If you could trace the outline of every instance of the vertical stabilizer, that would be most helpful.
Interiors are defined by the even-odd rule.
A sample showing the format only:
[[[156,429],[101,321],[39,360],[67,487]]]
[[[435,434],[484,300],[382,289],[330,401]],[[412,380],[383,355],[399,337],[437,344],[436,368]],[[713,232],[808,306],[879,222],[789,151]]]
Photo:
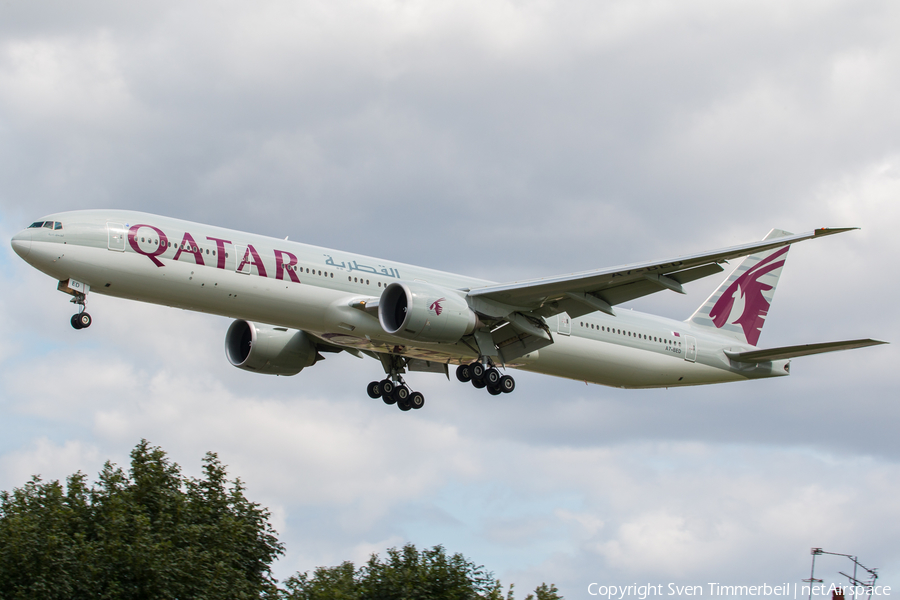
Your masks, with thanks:
[[[741,342],[756,346],[777,286],[790,246],[747,256],[729,277],[695,312],[688,321],[693,324],[714,329],[720,334],[732,337]],[[782,230],[772,229],[764,240],[788,236],[792,234]]]

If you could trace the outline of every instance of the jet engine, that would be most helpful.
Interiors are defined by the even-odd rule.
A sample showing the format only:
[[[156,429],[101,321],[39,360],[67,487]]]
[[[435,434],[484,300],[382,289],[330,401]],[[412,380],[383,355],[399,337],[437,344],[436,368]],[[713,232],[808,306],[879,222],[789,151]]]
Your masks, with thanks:
[[[295,375],[303,369],[315,363],[318,357],[316,347],[307,334],[302,331],[249,322],[244,320],[237,320],[232,323],[227,332],[225,340],[225,349],[227,358],[232,365],[242,369],[258,373],[280,375]]]
[[[454,290],[420,282],[394,282],[387,286],[380,298],[378,308],[379,322],[386,333],[406,339],[429,343],[453,343],[459,341],[462,336],[472,333],[478,324],[478,319],[463,297]]]

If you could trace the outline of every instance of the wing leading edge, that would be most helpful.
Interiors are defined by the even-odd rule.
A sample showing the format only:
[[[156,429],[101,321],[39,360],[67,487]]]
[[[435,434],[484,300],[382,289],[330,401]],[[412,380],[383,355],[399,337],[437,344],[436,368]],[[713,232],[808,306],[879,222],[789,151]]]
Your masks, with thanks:
[[[468,291],[469,298],[501,303],[521,312],[528,311],[540,316],[547,317],[564,312],[574,317],[599,310],[614,315],[612,306],[667,289],[684,294],[683,284],[721,272],[723,262],[755,253],[785,246],[797,242],[845,232],[858,228],[822,228],[810,232],[765,240],[671,259],[626,265],[553,277],[480,287]]]

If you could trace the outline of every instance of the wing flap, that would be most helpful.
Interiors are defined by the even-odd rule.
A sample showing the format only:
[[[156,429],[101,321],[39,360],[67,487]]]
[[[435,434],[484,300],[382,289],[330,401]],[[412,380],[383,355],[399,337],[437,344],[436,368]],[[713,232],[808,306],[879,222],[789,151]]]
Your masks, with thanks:
[[[740,362],[755,363],[789,359],[804,356],[837,351],[853,349],[884,344],[888,342],[870,339],[853,340],[808,344],[742,352],[725,351],[726,356],[733,360]]]

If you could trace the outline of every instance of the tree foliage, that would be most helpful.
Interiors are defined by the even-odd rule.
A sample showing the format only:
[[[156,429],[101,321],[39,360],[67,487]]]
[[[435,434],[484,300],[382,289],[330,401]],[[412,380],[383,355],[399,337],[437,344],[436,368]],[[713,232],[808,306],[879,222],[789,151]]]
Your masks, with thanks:
[[[246,498],[241,480],[228,481],[226,470],[213,452],[203,458],[203,476],[198,479],[185,477],[161,449],[142,440],[131,453],[131,465],[127,473],[107,461],[94,486],[89,486],[81,472],[67,478],[65,488],[58,481],[44,482],[36,476],[22,487],[0,493],[0,598],[68,598],[126,599],[131,598],[257,598],[277,595],[269,565],[284,550],[268,522],[269,512]]]
[[[472,599],[513,600],[513,585],[504,597],[500,583],[490,572],[468,560],[461,554],[448,555],[442,545],[419,551],[412,543],[400,549],[390,548],[383,559],[374,553],[364,566],[357,568],[349,561],[333,567],[319,567],[310,573],[299,573],[286,580],[285,600],[468,600]],[[554,585],[541,584],[526,600],[561,600]]]
[[[271,575],[270,563],[284,551],[268,521],[268,511],[244,497],[244,487],[239,478],[231,482],[214,452],[205,454],[201,478],[186,478],[161,449],[142,440],[132,451],[128,472],[107,462],[92,486],[81,472],[68,477],[64,485],[34,477],[22,487],[0,493],[0,600],[39,599],[144,599],[167,598],[306,600],[514,600],[513,585],[504,596],[500,582],[489,572],[459,554],[448,555],[442,545],[420,551],[413,545],[389,549],[383,559],[374,553],[359,569],[351,562],[291,576],[280,590]],[[526,600],[561,600],[554,585],[541,584]]]

